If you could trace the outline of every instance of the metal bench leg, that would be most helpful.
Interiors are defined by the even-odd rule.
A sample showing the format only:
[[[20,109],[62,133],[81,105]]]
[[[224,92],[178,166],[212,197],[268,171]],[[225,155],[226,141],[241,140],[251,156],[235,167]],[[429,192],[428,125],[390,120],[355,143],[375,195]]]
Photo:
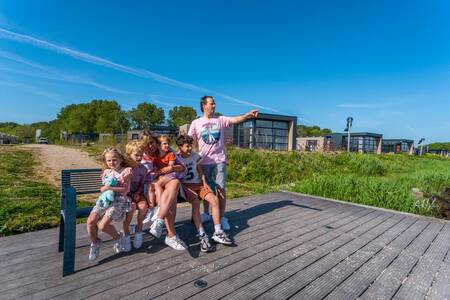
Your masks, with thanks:
[[[64,239],[65,223],[63,213],[63,211],[61,211],[60,214],[59,232],[59,239],[58,248],[58,252],[62,252],[64,249]]]
[[[74,273],[75,263],[75,251],[76,229],[76,193],[74,188],[69,187],[65,190],[66,194],[66,203],[64,215],[65,218],[64,223],[64,237],[63,246],[64,250],[63,267],[63,277]]]

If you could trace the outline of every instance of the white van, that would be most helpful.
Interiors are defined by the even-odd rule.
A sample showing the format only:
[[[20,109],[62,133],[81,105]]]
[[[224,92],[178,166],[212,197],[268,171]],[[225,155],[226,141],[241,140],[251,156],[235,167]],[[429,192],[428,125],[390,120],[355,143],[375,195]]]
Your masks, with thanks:
[[[39,137],[38,143],[41,144],[48,144],[48,139],[46,138],[41,137],[40,139]]]

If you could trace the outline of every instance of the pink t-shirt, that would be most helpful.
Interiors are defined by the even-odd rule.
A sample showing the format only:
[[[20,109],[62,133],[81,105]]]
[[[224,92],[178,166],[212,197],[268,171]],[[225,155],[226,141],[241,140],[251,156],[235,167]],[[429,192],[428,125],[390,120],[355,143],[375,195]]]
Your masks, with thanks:
[[[232,123],[229,117],[220,116],[218,117],[210,118],[202,117],[195,119],[191,124],[188,134],[192,137],[197,140],[199,148],[199,153],[202,158],[201,165],[210,164],[221,163],[226,161],[226,157],[224,143],[224,128],[231,127]]]

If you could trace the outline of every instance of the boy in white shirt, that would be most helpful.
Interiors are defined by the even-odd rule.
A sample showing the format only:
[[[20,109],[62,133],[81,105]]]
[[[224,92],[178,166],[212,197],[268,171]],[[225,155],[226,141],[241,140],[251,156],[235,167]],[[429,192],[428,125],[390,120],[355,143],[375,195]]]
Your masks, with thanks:
[[[220,218],[219,200],[207,183],[200,164],[201,158],[199,154],[192,151],[193,138],[187,135],[180,135],[177,139],[177,145],[179,149],[179,154],[186,164],[187,174],[181,181],[186,194],[186,198],[192,205],[192,217],[199,234],[200,242],[200,250],[203,252],[213,251],[211,245],[202,224],[200,214],[200,200],[206,201],[211,205],[212,217],[214,225],[214,233],[212,238],[215,242],[227,245],[233,244],[232,242],[222,228]]]

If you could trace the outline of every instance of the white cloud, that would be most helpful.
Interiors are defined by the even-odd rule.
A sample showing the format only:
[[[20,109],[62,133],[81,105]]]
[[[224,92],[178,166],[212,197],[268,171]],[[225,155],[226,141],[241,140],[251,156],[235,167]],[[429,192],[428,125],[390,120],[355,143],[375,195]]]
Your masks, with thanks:
[[[40,39],[31,36],[10,31],[0,27],[0,38],[6,39],[22,43],[29,44],[58,53],[70,56],[76,59],[84,61],[89,63],[106,67],[112,69],[144,78],[148,78],[157,81],[180,88],[186,89],[199,92],[216,95],[223,98],[231,101],[249,106],[254,107],[273,112],[282,113],[281,111],[268,107],[259,105],[255,103],[239,99],[198,86],[173,79],[147,70],[123,65],[98,56],[93,55],[62,46]]]
[[[34,62],[12,53],[4,51],[0,51],[0,57],[27,65],[42,71],[46,74],[39,74],[9,69],[4,68],[5,71],[23,74],[24,75],[43,78],[48,79],[68,82],[89,85],[97,88],[116,93],[127,94],[135,94],[132,92],[126,91],[102,84],[80,77],[69,75],[55,70],[47,66]]]

